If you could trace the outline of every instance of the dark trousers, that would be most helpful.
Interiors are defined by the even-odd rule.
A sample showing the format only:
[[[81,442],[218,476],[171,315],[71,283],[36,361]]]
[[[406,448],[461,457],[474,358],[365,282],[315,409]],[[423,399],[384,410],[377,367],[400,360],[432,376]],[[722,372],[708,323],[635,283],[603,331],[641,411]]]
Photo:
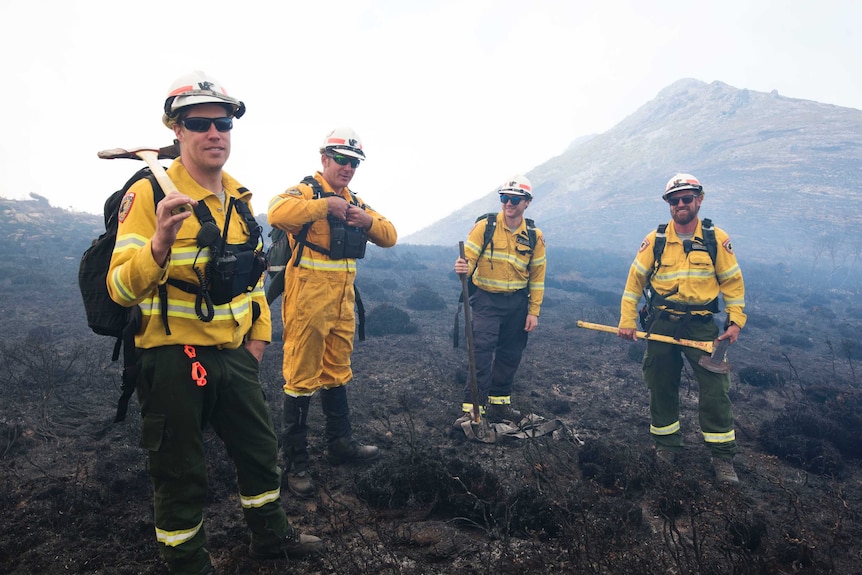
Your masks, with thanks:
[[[682,449],[683,441],[679,418],[680,414],[679,389],[684,356],[688,362],[698,383],[698,398],[699,422],[705,444],[715,457],[731,458],[737,451],[733,426],[732,405],[729,396],[730,374],[716,374],[702,367],[697,362],[706,353],[695,348],[653,341],[648,341],[643,364],[644,379],[650,392],[651,432],[656,447],[672,450]],[[713,320],[704,321],[693,318],[679,333],[678,337],[700,341],[713,341],[718,335],[718,329]],[[675,336],[679,322],[661,318],[654,321],[652,333]]]
[[[203,507],[206,501],[208,481],[204,449],[203,430],[209,425],[221,439],[236,468],[239,493],[245,519],[257,549],[279,548],[282,540],[291,530],[280,500],[281,473],[278,466],[277,439],[258,375],[259,363],[245,348],[230,350],[211,347],[194,347],[194,357],[190,357],[183,346],[166,346],[142,351],[139,358],[141,369],[137,390],[143,418],[141,445],[148,453],[148,470],[154,490],[154,511],[156,534],[161,552],[173,573],[201,573],[210,566],[203,523]],[[205,379],[200,379],[201,367],[206,371]]]
[[[512,390],[514,377],[520,363],[528,338],[525,328],[528,305],[528,290],[520,290],[511,294],[495,294],[478,289],[470,298],[476,371],[480,405],[485,405],[489,398],[506,398],[500,402],[508,403]],[[473,404],[472,394],[468,380],[464,393],[464,403]]]

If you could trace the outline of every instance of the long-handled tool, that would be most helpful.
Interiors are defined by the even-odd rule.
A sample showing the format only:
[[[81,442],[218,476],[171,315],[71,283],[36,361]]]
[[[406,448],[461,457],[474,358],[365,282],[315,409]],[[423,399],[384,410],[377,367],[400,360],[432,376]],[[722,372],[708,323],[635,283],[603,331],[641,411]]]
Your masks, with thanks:
[[[707,370],[716,373],[729,373],[730,365],[726,360],[726,354],[730,343],[729,339],[719,340],[718,345],[714,345],[712,341],[699,341],[687,339],[676,339],[670,336],[636,331],[637,336],[644,339],[696,348],[709,354],[701,358],[698,363]],[[577,327],[618,334],[619,330],[615,327],[578,320]]]
[[[465,333],[469,367],[469,381],[471,390],[473,405],[473,421],[477,423],[481,422],[481,416],[475,360],[475,352],[472,325],[472,314],[469,299],[469,289],[468,282],[470,281],[467,274],[460,274],[464,307]],[[459,244],[459,252],[461,258],[465,258],[465,252],[464,243],[462,240]]]
[[[148,166],[165,194],[178,190],[175,185],[167,174],[163,166],[157,160],[162,159],[173,159],[179,156],[179,147],[176,142],[174,144],[160,148],[142,147],[128,149],[118,148],[100,151],[98,157],[104,159],[112,159],[123,158],[143,160]],[[176,207],[175,210],[184,211],[192,209],[190,205]]]

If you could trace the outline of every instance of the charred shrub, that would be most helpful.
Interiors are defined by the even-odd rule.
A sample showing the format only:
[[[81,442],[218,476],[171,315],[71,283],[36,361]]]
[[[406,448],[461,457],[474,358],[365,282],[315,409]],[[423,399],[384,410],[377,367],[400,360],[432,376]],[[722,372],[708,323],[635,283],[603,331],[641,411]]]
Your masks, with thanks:
[[[578,464],[584,478],[594,480],[605,488],[619,490],[625,490],[640,488],[644,480],[642,467],[638,462],[636,457],[632,457],[627,446],[621,443],[601,439],[585,444],[578,456]]]
[[[502,495],[501,482],[497,476],[484,470],[478,464],[445,457],[435,450],[423,450],[421,454],[415,453],[382,462],[360,474],[356,482],[357,495],[374,507],[386,509],[400,509],[421,506],[429,507],[429,515],[445,518],[459,518],[483,525],[506,516],[507,503]]]
[[[750,312],[746,311],[747,318],[746,323],[746,327],[755,327],[763,329],[770,329],[778,326],[778,321],[771,316],[761,313]]]
[[[543,495],[533,486],[526,486],[513,497],[514,501],[510,509],[511,527],[516,532],[537,536],[541,539],[557,537],[562,527],[560,523],[560,511],[555,503]]]
[[[381,304],[370,313],[366,319],[366,330],[369,335],[376,336],[380,336],[392,334],[408,334],[417,332],[417,326],[411,322],[410,317],[406,312],[390,304]]]
[[[784,334],[780,336],[779,341],[781,345],[787,345],[803,349],[809,349],[813,347],[812,341],[808,338],[803,336],[791,334]]]
[[[445,303],[442,297],[436,292],[426,286],[417,286],[412,291],[407,298],[406,304],[408,308],[419,311],[438,310],[445,309]]]
[[[785,378],[783,374],[779,372],[773,372],[757,367],[746,367],[739,370],[738,375],[740,381],[753,387],[767,388],[776,385],[783,386],[785,383]]]
[[[750,551],[756,551],[761,545],[762,540],[767,534],[767,527],[765,519],[762,515],[755,514],[751,517],[736,517],[729,521],[727,528],[731,537],[732,544]]]
[[[844,469],[844,462],[840,452],[830,440],[837,438],[835,426],[829,421],[815,414],[805,413],[788,413],[763,424],[760,429],[760,441],[766,451],[784,459],[790,463],[812,473],[839,477]]]

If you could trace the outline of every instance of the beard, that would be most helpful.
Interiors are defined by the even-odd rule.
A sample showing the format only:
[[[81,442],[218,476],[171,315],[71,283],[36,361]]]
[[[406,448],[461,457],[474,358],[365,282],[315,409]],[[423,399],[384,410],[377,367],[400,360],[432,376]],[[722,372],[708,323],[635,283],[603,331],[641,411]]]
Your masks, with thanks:
[[[692,209],[692,207],[685,209],[675,210],[672,215],[673,221],[677,224],[683,226],[688,224],[696,218],[699,211],[699,207]]]

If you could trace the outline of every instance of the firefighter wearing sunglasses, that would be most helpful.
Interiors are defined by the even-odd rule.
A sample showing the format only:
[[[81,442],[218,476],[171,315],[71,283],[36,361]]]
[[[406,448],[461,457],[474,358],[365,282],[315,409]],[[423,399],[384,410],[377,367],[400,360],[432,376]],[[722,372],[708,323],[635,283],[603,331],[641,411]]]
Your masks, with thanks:
[[[353,378],[351,363],[356,322],[354,281],[357,269],[356,260],[364,256],[366,239],[381,247],[393,247],[398,239],[394,225],[349,190],[348,186],[365,156],[360,138],[351,128],[340,127],[327,134],[319,149],[322,169],[271,200],[267,218],[271,225],[288,233],[292,255],[285,268],[282,305],[283,333],[284,418],[283,449],[289,490],[302,497],[314,495],[317,489],[311,475],[307,436],[309,404],[314,395],[319,395],[325,422],[326,458],[330,464],[369,462],[379,454],[376,446],[362,444],[354,437],[349,416],[347,385]]]
[[[263,247],[258,226],[241,214],[251,215],[251,192],[222,169],[230,156],[232,123],[246,112],[244,103],[230,96],[217,80],[199,71],[178,78],[169,90],[162,119],[180,145],[180,155],[166,171],[178,190],[162,190],[166,195],[157,204],[153,184],[146,178],[138,180],[125,195],[118,215],[118,233],[109,271],[108,289],[112,299],[124,307],[138,306],[143,316],[135,340],[138,374],[136,386],[142,417],[141,445],[148,455],[147,468],[154,491],[154,526],[158,547],[171,573],[196,574],[214,572],[207,546],[203,509],[208,497],[205,429],[210,428],[223,442],[235,465],[239,502],[251,534],[249,552],[255,559],[283,559],[321,550],[321,539],[300,533],[291,526],[282,505],[278,461],[278,439],[259,379],[259,363],[271,338],[271,321],[260,275],[249,274],[248,281],[217,298],[206,317],[196,314],[198,298],[205,290],[206,270],[225,255],[246,261]]]
[[[498,190],[502,207],[495,219],[481,218],[471,230],[465,243],[465,258],[457,258],[454,268],[459,275],[468,274],[476,288],[470,296],[478,401],[488,420],[493,423],[508,421],[517,424],[523,416],[510,405],[514,378],[530,333],[536,329],[544,294],[546,255],[544,235],[523,215],[533,198],[531,184],[525,176],[517,175],[508,179]],[[467,418],[473,410],[472,388],[469,380],[465,386],[462,410]],[[489,225],[494,225],[493,233],[486,244],[486,231]]]
[[[619,337],[630,340],[637,340],[638,303],[643,293],[647,301],[642,310],[642,326],[647,332],[700,341],[729,340],[734,343],[746,322],[743,277],[727,233],[699,217],[699,210],[704,197],[703,187],[694,175],[682,173],[673,176],[666,185],[662,199],[668,203],[672,220],[646,235],[631,266],[622,298]],[[731,401],[729,397],[730,377],[728,373],[715,373],[698,364],[703,351],[649,339],[643,361],[643,375],[650,393],[650,431],[656,450],[656,458],[663,472],[672,472],[676,456],[684,449],[679,417],[679,388],[684,356],[687,360],[699,385],[699,421],[704,442],[710,453],[716,478],[719,483],[737,484],[739,480],[732,461],[737,450]],[[723,300],[726,314],[725,331],[720,335],[713,315],[719,312],[719,293]]]

